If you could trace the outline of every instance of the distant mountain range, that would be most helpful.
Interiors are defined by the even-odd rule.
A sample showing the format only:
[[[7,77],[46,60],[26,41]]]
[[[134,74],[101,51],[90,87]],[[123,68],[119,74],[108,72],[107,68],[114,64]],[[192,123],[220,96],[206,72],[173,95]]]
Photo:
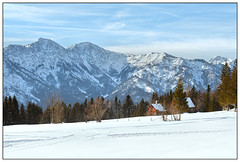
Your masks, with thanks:
[[[52,40],[40,38],[37,42],[23,46],[21,45],[10,45],[4,48],[3,53],[3,96],[16,96],[19,102],[26,104],[29,100],[42,106],[46,106],[48,100],[51,95],[58,95],[67,103],[83,102],[87,98],[102,96],[111,99],[117,95],[119,99],[123,99],[129,94],[134,102],[138,102],[143,98],[150,101],[153,93],[155,91],[161,94],[175,88],[178,78],[182,77],[186,87],[187,83],[191,86],[195,85],[195,88],[205,90],[210,83],[211,89],[215,89],[220,82],[220,78],[222,66],[227,60],[231,67],[234,65],[234,61],[223,57],[218,56],[213,58],[208,62],[201,59],[186,59],[179,57],[175,57],[166,53],[150,53],[141,55],[125,54],[109,51],[91,43],[87,42],[76,44],[69,48],[65,48]]]

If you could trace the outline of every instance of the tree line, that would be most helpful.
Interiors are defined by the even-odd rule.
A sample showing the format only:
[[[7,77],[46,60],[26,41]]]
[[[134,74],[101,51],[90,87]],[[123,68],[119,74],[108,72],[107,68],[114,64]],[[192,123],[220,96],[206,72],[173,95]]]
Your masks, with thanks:
[[[25,109],[23,104],[20,105],[20,109],[19,110],[19,105],[15,95],[14,97],[13,95],[13,99],[10,95],[9,97],[5,97],[3,103],[3,125],[25,124],[38,124],[41,119],[43,111],[42,108],[37,105],[37,104],[29,102],[25,111]]]
[[[122,104],[116,95],[115,100],[107,100],[102,97],[92,98],[88,101],[87,99],[82,103],[77,102],[72,105],[66,105],[63,100],[56,96],[52,96],[48,101],[48,105],[45,111],[35,103],[29,102],[27,105],[26,110],[23,104],[19,105],[16,96],[5,97],[3,103],[3,125],[25,124],[52,123],[60,123],[64,122],[68,123],[73,122],[82,122],[95,121],[100,122],[104,119],[114,119],[140,116],[144,116],[150,104],[150,103],[142,99],[138,104],[134,104],[129,94],[127,95]],[[188,106],[186,100],[189,96],[195,105],[195,110],[202,112],[220,111],[223,109],[228,110],[233,107],[237,108],[237,62],[236,60],[232,71],[227,62],[225,64],[222,69],[221,78],[221,83],[215,91],[211,91],[211,87],[208,85],[206,91],[197,90],[194,85],[192,88],[188,84],[185,90],[183,86],[184,84],[181,76],[178,81],[174,92],[171,90],[163,95],[158,96],[157,92],[153,93],[151,103],[155,103],[156,100],[163,105],[163,107],[167,110],[167,114],[178,114],[178,117],[174,116],[177,120],[181,120],[181,113],[188,111]]]
[[[66,103],[58,97],[51,97],[48,105],[45,111],[35,103],[29,102],[26,109],[22,103],[19,109],[18,101],[14,95],[13,100],[11,96],[5,98],[3,104],[3,125],[26,124],[31,124],[62,123],[83,122],[94,121],[101,122],[101,120],[106,119],[114,119],[131,117],[138,116],[144,116],[145,113],[149,105],[149,102],[147,102],[142,99],[140,103],[134,104],[130,96],[128,94],[122,104],[116,95],[115,100],[106,100],[102,97],[98,97],[94,99],[92,98],[88,101],[86,98],[84,103],[77,102],[72,105],[66,105]]]

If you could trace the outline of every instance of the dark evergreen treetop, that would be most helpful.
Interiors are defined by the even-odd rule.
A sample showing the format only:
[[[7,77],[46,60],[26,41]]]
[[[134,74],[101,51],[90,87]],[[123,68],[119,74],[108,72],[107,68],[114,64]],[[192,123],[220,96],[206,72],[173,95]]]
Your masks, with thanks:
[[[152,103],[155,103],[157,99],[158,102],[158,93],[156,92],[154,92],[152,96]]]
[[[208,83],[208,85],[205,97],[203,110],[204,112],[208,112],[209,111],[210,97],[210,86]]]

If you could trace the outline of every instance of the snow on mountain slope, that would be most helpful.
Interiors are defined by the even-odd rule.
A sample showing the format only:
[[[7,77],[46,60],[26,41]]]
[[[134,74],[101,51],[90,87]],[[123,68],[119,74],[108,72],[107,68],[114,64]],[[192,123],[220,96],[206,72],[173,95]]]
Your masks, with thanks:
[[[119,99],[123,99],[128,95],[130,95],[133,101],[139,101],[143,98],[146,100],[150,100],[152,96],[150,95],[155,91],[153,90],[158,90],[158,87],[157,87],[153,84],[147,80],[140,78],[136,76],[135,76],[133,77],[132,77],[118,86],[116,88],[111,94],[111,96],[118,96]]]
[[[49,98],[52,95],[58,95],[67,103],[83,102],[87,98],[102,96],[108,96],[108,98],[114,98],[117,94],[121,100],[129,93],[135,102],[139,102],[139,99],[143,98],[149,100],[154,90],[161,94],[175,88],[178,79],[181,76],[186,84],[194,85],[198,89],[206,89],[208,83],[214,90],[220,82],[219,80],[222,66],[226,59],[219,57],[215,57],[208,62],[199,59],[191,60],[172,56],[166,53],[157,53],[155,52],[141,55],[123,54],[109,51],[102,48],[89,42],[85,42],[76,44],[69,48],[64,48],[52,40],[40,38],[37,42],[23,46],[19,45],[10,45],[4,49],[3,56],[3,90],[4,96],[12,95],[16,95],[20,102],[25,104],[29,101],[36,102],[45,108]],[[234,61],[228,60],[229,64],[232,66]]]
[[[127,61],[131,64],[130,68],[126,71],[127,75],[125,78],[126,81],[117,86],[111,95],[118,95],[120,99],[124,99],[127,94],[131,94],[134,101],[138,101],[142,98],[150,101],[152,96],[152,90],[158,92],[158,94],[163,94],[167,92],[171,89],[173,90],[175,87],[179,78],[182,77],[185,83],[186,87],[188,83],[191,87],[194,86],[198,89],[205,90],[209,83],[213,90],[217,87],[220,82],[219,78],[220,78],[222,66],[224,64],[225,60],[220,64],[215,64],[207,62],[201,59],[196,59],[190,60],[178,57],[172,56],[166,53],[150,53],[143,55],[137,55],[127,54]],[[233,60],[228,60],[231,66],[233,66]],[[149,86],[138,86],[136,86],[140,84]],[[138,78],[140,79],[133,79]]]
[[[105,50],[97,46],[90,43],[80,43],[72,48],[66,49],[51,40],[41,38],[36,42],[25,46],[11,45],[4,49],[4,95],[11,95],[15,94],[20,101],[24,103],[31,101],[45,105],[50,95],[56,94],[63,98],[68,103],[72,103],[78,101],[79,99],[84,100],[85,96],[92,96],[94,97],[108,94],[119,82],[119,79],[115,77],[125,65],[124,59],[125,55],[123,55]],[[112,60],[110,64],[108,63]]]
[[[183,113],[181,121],[162,121],[161,116],[151,116],[128,118],[109,120],[104,120],[100,123],[93,122],[83,123],[47,124],[31,125],[15,125],[3,127],[3,158],[8,159],[96,159],[172,159],[237,159],[237,113],[233,111],[228,112],[224,111],[218,112],[196,113]]]
[[[234,64],[232,63],[234,63],[233,60],[229,59],[225,57],[216,56],[209,60],[209,63],[216,64],[225,64],[226,60],[231,68]]]
[[[124,67],[125,65],[126,56],[120,53],[111,52],[104,49],[89,42],[83,42],[85,43],[81,43],[77,44],[70,48],[70,49],[79,55],[83,60],[88,61],[88,63],[93,64],[100,68],[100,69],[105,71],[108,72],[115,71],[119,73]]]

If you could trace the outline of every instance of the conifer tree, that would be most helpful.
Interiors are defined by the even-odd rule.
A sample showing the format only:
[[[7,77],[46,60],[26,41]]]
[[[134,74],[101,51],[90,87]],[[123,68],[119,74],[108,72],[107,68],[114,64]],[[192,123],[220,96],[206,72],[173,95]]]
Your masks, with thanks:
[[[64,104],[66,103],[62,101],[63,113],[63,122],[66,123],[68,122],[69,112],[69,110],[66,104]]]
[[[154,92],[152,96],[152,103],[155,103],[157,99],[158,102],[158,93],[156,92]]]
[[[66,122],[71,122],[70,119],[70,114],[72,107],[70,103],[67,108],[67,117]]]
[[[114,103],[115,113],[116,111],[116,117],[119,118],[120,118],[120,111],[118,103],[118,99],[116,95],[114,101]]]
[[[122,111],[122,105],[120,100],[118,100],[119,112],[119,118],[121,118],[123,113],[122,114],[123,109]]]
[[[85,98],[84,105],[84,107],[87,107],[87,98]]]
[[[125,103],[123,105],[123,112],[125,119],[127,117],[131,117],[133,114],[133,112],[135,108],[135,106],[130,96],[131,95],[127,95],[125,101]]]
[[[233,70],[231,75],[230,86],[230,93],[231,99],[230,97],[231,103],[232,104],[236,107],[234,108],[237,108],[237,58],[235,61],[235,66],[234,64]]]
[[[29,102],[27,108],[26,112],[27,116],[26,114],[27,118],[25,119],[27,119],[27,123],[30,124],[39,124],[41,120],[43,112],[42,113],[42,108],[37,105],[34,103]]]
[[[84,118],[85,122],[86,122],[90,120],[93,120],[94,112],[93,108],[94,104],[93,101],[94,103],[93,98],[91,98],[87,105],[87,106],[84,111],[85,117],[84,115],[85,120]]]
[[[138,106],[138,112],[137,116],[143,116],[144,115],[145,103],[143,99],[142,99]]]
[[[221,111],[222,109],[219,103],[218,102],[216,94],[216,93],[215,91],[212,95],[211,100],[210,98],[209,109],[208,111],[210,112],[213,111]]]
[[[26,120],[28,124],[31,124],[33,119],[32,118],[33,114],[32,116],[33,112],[32,110],[32,106],[31,102],[28,102],[26,113]]]
[[[70,113],[69,118],[71,122],[78,122],[80,117],[79,111],[80,107],[80,105],[77,101],[73,106]]]
[[[204,112],[208,112],[209,111],[210,97],[210,86],[208,83],[208,85],[205,97],[204,105],[203,110]]]
[[[69,111],[70,110],[71,110],[72,107],[70,103],[68,106]]]
[[[32,113],[33,118],[31,119],[33,119],[32,123],[35,124],[39,124],[41,120],[42,115],[43,113],[42,108],[34,103],[32,103],[32,105],[33,115]]]
[[[128,108],[126,103],[123,104],[123,106],[122,106],[122,111],[123,111],[123,118],[125,118],[129,116],[127,115],[127,110]],[[125,99],[126,100],[126,99]],[[126,101],[125,102],[126,102]]]
[[[20,117],[19,115],[20,120],[19,118],[21,124],[25,124],[26,122],[26,114],[25,109],[23,104],[21,104],[20,109]]]
[[[166,93],[163,95],[159,97],[159,101],[163,106],[164,108],[168,109],[170,104],[171,104],[173,97],[173,93],[171,89],[168,93]]]
[[[63,116],[63,122],[66,122],[64,123],[68,122],[69,111],[66,104],[62,101],[62,105],[61,105],[63,109],[63,113],[62,118]]]
[[[86,104],[79,104],[77,101],[73,106],[70,112],[69,117],[69,121],[72,122],[82,122],[86,120],[86,117],[84,117],[88,114],[85,114],[84,105]]]
[[[214,98],[211,98],[209,104],[208,112],[212,112],[214,109]]]
[[[76,118],[76,106],[73,106],[70,111],[69,116],[69,122],[76,122],[77,121]],[[74,103],[74,105],[75,105],[75,104]]]
[[[214,107],[213,105],[213,111],[222,111],[222,108],[219,103],[216,96],[214,96],[213,99],[213,103]]]
[[[88,119],[86,118],[88,118],[87,114],[88,110],[88,103],[87,98],[86,98],[83,105],[84,113],[84,120],[86,123]]]
[[[13,105],[11,96],[9,96],[8,99],[7,103],[8,105],[8,112],[9,110],[8,115],[8,124],[13,124],[13,119],[12,108],[13,106],[11,105]]]
[[[181,120],[181,113],[184,112],[188,111],[188,106],[187,101],[186,92],[182,91],[184,90],[183,87],[183,82],[182,78],[180,78],[177,83],[176,89],[174,93],[173,94],[173,102],[172,100],[173,107],[174,107],[178,110],[179,116],[179,120]]]
[[[144,116],[147,110],[148,104],[148,102],[146,102],[142,99],[138,106],[137,112],[136,116]]]
[[[41,122],[39,123],[44,124],[51,123],[51,109],[49,105],[45,111],[44,110],[41,120]]]
[[[9,122],[10,112],[8,103],[8,99],[7,95],[4,99],[3,106],[3,125],[9,125],[10,123]]]
[[[221,84],[219,85],[219,89],[218,100],[221,106],[226,109],[229,110],[229,105],[231,102],[231,90],[230,85],[231,75],[230,66],[229,68],[228,64],[226,60],[225,64],[222,69],[221,80]]]
[[[94,100],[92,97],[90,100],[90,105],[93,104]]]
[[[167,101],[168,101],[168,105],[169,104],[172,102],[173,94],[172,90],[170,89],[169,93],[169,97]]]
[[[196,108],[197,111],[201,111],[202,112],[204,108],[205,93],[206,92],[202,92],[200,89],[197,93],[197,97],[196,102],[195,104]]]
[[[84,104],[80,104],[79,111],[79,121],[82,122],[83,122],[85,117],[84,116]]]
[[[14,124],[18,124],[19,122],[19,107],[18,102],[16,98],[16,96],[14,96],[12,101],[12,105],[11,109],[12,113],[12,123]]]

